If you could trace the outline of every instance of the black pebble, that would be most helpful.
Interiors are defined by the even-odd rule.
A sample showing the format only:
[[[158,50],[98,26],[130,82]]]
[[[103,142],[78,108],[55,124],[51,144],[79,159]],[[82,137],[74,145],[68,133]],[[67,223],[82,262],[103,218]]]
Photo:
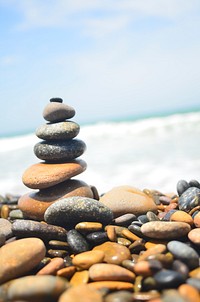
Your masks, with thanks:
[[[74,254],[78,254],[89,250],[89,246],[86,240],[79,232],[74,229],[71,229],[67,234],[67,241],[71,249]]]

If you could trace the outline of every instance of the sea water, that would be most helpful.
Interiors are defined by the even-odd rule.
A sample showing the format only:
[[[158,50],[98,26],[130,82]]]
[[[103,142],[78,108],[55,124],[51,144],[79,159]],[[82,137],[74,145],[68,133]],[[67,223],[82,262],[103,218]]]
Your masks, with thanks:
[[[105,192],[116,186],[125,185],[129,185],[142,189],[146,188],[151,189],[155,189],[165,193],[172,192],[176,193],[176,185],[179,179],[189,180],[194,179],[200,180],[200,111],[192,112],[171,114],[167,116],[160,116],[129,120],[102,122],[81,126],[80,132],[77,137],[85,142],[87,146],[87,150],[80,158],[87,162],[87,168],[85,172],[75,177],[86,182],[87,184],[96,186],[100,194]],[[3,195],[7,193],[22,194],[29,192],[31,190],[24,186],[21,179],[24,171],[31,165],[39,161],[34,154],[33,149],[34,145],[40,141],[33,133],[24,135],[4,138],[0,138],[0,194]]]

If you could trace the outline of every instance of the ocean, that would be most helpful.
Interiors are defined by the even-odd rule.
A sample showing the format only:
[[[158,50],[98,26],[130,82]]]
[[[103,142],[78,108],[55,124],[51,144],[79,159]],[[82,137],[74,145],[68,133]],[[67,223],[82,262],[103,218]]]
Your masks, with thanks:
[[[126,120],[105,122],[100,122],[81,126],[80,132],[77,137],[85,142],[87,146],[87,150],[80,158],[87,162],[87,168],[85,172],[75,177],[76,178],[84,181],[90,185],[95,185],[100,195],[116,186],[123,185],[128,185],[142,189],[146,188],[159,190],[164,193],[172,192],[176,193],[176,185],[179,179],[189,180],[194,179],[200,180],[200,111],[177,113],[162,116],[142,118],[135,118]],[[33,132],[30,134],[0,138],[0,196],[9,193],[20,195],[31,191],[24,186],[21,179],[24,171],[32,164],[39,162],[33,152],[33,148],[36,143],[40,141]]]

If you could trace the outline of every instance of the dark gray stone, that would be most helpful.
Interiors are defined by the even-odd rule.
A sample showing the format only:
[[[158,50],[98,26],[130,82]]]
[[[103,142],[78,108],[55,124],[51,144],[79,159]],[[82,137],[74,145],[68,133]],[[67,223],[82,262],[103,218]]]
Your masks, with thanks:
[[[101,202],[91,198],[76,196],[72,196],[74,197],[70,197],[62,199],[49,206],[47,210],[45,211],[44,218],[47,223],[53,224],[61,226],[68,228],[76,225],[77,223],[85,221],[95,222],[99,222],[103,224],[107,224],[111,222],[113,218],[113,214],[111,210]]]
[[[177,191],[180,197],[190,186],[187,181],[183,180],[179,180],[177,184]]]
[[[189,181],[190,188],[191,187],[196,187],[200,189],[200,184],[197,180],[193,179]]]
[[[44,240],[50,240],[54,239],[61,240],[66,240],[66,236],[67,232],[64,228],[58,226],[46,224],[39,222],[31,220],[16,220],[12,225],[12,230],[14,235],[20,238],[29,237],[35,237],[40,238]]]
[[[176,288],[181,284],[185,282],[185,277],[184,279],[183,275],[178,272],[171,270],[164,269],[158,272],[154,275],[154,278],[157,284],[159,289],[172,288]]]
[[[67,241],[71,249],[74,254],[77,254],[88,251],[89,249],[89,245],[86,240],[79,232],[74,229],[71,229],[67,234]]]
[[[168,250],[174,255],[174,257],[183,262],[191,269],[194,269],[198,267],[199,265],[199,257],[196,251],[191,247],[182,242],[181,242],[174,240],[172,241],[170,241],[167,245]]]
[[[54,141],[50,142],[44,141],[36,144],[34,148],[34,152],[37,157],[42,160],[45,160],[49,162],[59,162],[72,160],[82,155],[85,151],[86,147],[85,143],[81,140],[75,139],[71,139],[73,140],[63,141]]]
[[[63,102],[63,99],[58,97],[53,97],[55,98],[52,98],[48,101],[52,102],[56,102],[61,103]]]
[[[89,233],[86,237],[87,240],[92,243],[96,245],[100,244],[106,241],[108,241],[108,239],[107,232],[99,231],[100,232],[95,232]]]
[[[44,119],[50,122],[57,122],[64,121],[64,120],[72,118],[75,114],[75,112],[74,108],[62,103],[53,101],[54,102],[50,102],[44,109],[43,114]]]
[[[136,215],[135,215],[131,213],[127,213],[127,214],[122,215],[114,219],[114,223],[119,226],[127,226],[131,224],[133,222],[131,221],[137,220],[137,219]]]
[[[180,196],[178,201],[179,207],[179,209],[184,211],[188,212],[195,207],[199,205],[200,205],[200,189],[195,187],[190,187]]]
[[[77,123],[70,121],[66,121],[62,122],[45,124],[39,127],[36,131],[36,136],[41,139],[46,140],[66,140],[71,139],[77,136],[79,132],[80,128],[80,127]]]

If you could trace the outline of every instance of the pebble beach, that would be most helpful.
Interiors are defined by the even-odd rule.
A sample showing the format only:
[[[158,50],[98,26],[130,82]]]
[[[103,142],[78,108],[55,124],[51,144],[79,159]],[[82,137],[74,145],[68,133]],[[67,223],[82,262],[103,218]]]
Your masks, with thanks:
[[[84,302],[128,302],[137,301],[166,302],[170,301],[187,302],[200,302],[200,184],[198,179],[179,179],[170,192],[164,192],[151,188],[140,189],[124,183],[102,192],[95,186],[82,180],[88,164],[81,158],[87,148],[85,142],[78,138],[80,127],[76,120],[76,110],[67,104],[60,98],[52,98],[43,111],[44,124],[37,128],[35,134],[40,141],[35,144],[34,153],[39,161],[26,168],[21,180],[29,192],[25,194],[4,194],[0,196],[0,301],[39,302],[67,302],[71,301]]]

